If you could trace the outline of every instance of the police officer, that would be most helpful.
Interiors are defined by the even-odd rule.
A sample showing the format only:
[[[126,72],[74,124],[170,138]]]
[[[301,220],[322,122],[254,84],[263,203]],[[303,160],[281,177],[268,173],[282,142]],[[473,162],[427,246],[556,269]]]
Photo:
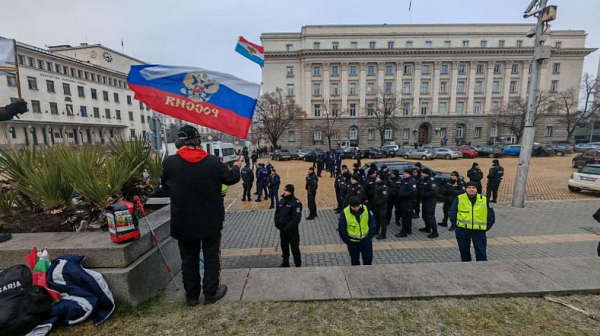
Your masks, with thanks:
[[[418,190],[419,183],[412,175],[412,169],[405,169],[401,185],[398,191],[398,195],[400,206],[400,210],[402,221],[401,233],[396,234],[396,237],[405,237],[409,234],[412,234],[412,221],[415,201],[419,193],[419,188]]]
[[[308,167],[308,173],[306,179],[306,183],[305,187],[307,191],[308,205],[310,212],[308,217],[306,217],[306,220],[313,220],[317,215],[316,198],[316,194],[318,186],[318,178],[314,172],[314,168]]]
[[[383,179],[386,183],[390,173],[388,168],[387,165],[382,165],[381,170],[380,168],[380,173],[382,173],[384,178],[385,179]]]
[[[473,162],[472,168],[467,171],[467,178],[468,176],[470,183],[471,181],[475,183],[476,183],[478,192],[480,195],[482,192],[482,187],[481,180],[482,180],[484,176],[477,162]]]
[[[277,173],[276,169],[272,167],[271,172],[271,174],[268,179],[268,183],[269,187],[271,202],[269,209],[273,209],[275,205],[279,206],[279,201],[278,192],[280,185],[281,181],[280,177]]]
[[[253,150],[251,157],[252,165],[252,169],[258,168],[257,167],[257,165],[258,155],[256,151],[257,150]]]
[[[360,258],[362,254],[363,265],[371,265],[373,257],[372,239],[375,234],[376,228],[376,223],[373,215],[365,205],[361,205],[361,201],[358,197],[354,196],[349,198],[349,205],[344,209],[339,218],[338,229],[339,234],[342,240],[347,246],[353,266],[360,265]]]
[[[497,202],[498,191],[504,172],[504,168],[499,164],[499,160],[493,159],[493,164],[489,171],[487,178],[486,196],[488,200],[493,203]]]
[[[430,233],[427,237],[430,238],[435,238],[439,236],[435,216],[435,210],[437,199],[438,187],[436,182],[431,174],[431,172],[427,167],[421,171],[422,179],[419,189],[419,195],[423,205],[422,207],[423,213],[423,219],[425,223],[425,227],[418,230],[420,231]]]
[[[477,193],[477,188],[476,183],[469,181],[466,186],[466,192],[458,196],[455,200],[450,210],[450,218],[452,225],[457,227],[455,233],[462,261],[467,262],[471,261],[470,245],[472,240],[475,251],[477,261],[487,261],[487,242],[486,231],[490,230],[495,222],[495,215],[494,210],[487,200],[485,196]]]
[[[447,227],[448,225],[448,220],[449,212],[450,208],[457,196],[465,192],[466,186],[465,182],[461,179],[457,171],[453,171],[451,174],[450,179],[443,187],[442,194],[444,198],[443,211],[444,217],[442,222],[438,223],[438,226]],[[455,227],[451,224],[450,231],[454,231]]]
[[[343,175],[348,172],[347,166],[343,165],[341,169],[336,172],[336,179],[334,183],[334,186],[336,195],[337,207],[337,208],[333,210],[337,213],[341,212],[343,208],[343,197],[346,195],[341,192],[342,186],[345,182],[343,180]]]
[[[354,173],[350,178],[350,183],[348,186],[346,194],[344,200],[344,208],[346,208],[349,204],[350,199],[353,197],[357,197],[361,203],[364,202],[365,196],[364,188],[360,182],[360,175]]]
[[[280,230],[280,238],[283,260],[280,267],[290,267],[289,261],[290,253],[290,246],[293,256],[295,267],[302,267],[301,254],[299,246],[300,239],[299,234],[299,224],[301,220],[302,208],[302,204],[294,195],[295,188],[291,183],[285,186],[281,200],[279,203],[275,212],[275,225],[278,230]]]
[[[375,189],[372,206],[376,221],[376,230],[377,234],[376,239],[386,239],[387,227],[389,223],[387,215],[388,202],[389,194],[389,189],[385,180],[385,173],[379,173],[376,178]]]
[[[387,183],[389,191],[388,203],[387,212],[387,218],[388,224],[391,219],[392,213],[395,206],[395,217],[396,225],[399,225],[400,221],[400,205],[398,195],[398,191],[402,183],[402,180],[399,175],[399,170],[395,169],[389,174],[389,177]]]
[[[335,158],[333,153],[329,153],[328,155],[327,162],[327,167],[329,171],[330,175],[330,177],[335,177]]]
[[[372,208],[373,199],[375,194],[375,186],[377,174],[377,171],[373,169],[369,169],[368,174],[368,175],[364,180],[363,182],[362,182],[366,197],[366,199],[363,199],[364,203],[368,206],[371,211],[373,211]]]
[[[419,184],[420,184],[422,180],[421,173],[422,166],[420,162],[416,162],[413,168],[412,174],[413,178],[419,182]],[[420,196],[417,196],[414,203],[414,213],[413,218],[415,219],[419,218],[419,216],[421,205],[421,201]]]
[[[317,173],[317,177],[321,177],[321,173],[324,167],[324,161],[325,161],[323,153],[319,153],[317,156],[316,161]]]
[[[265,167],[266,171],[266,174],[265,174],[263,187],[265,196],[265,200],[269,199],[270,195],[269,188],[269,177],[271,176],[271,172],[274,168],[272,164],[269,162],[267,162]]]
[[[246,162],[245,166],[241,171],[241,178],[243,182],[243,196],[242,201],[251,201],[251,191],[254,179],[254,173],[250,167],[250,163]]]
[[[259,163],[259,168],[256,174],[257,184],[257,197],[256,202],[260,202],[261,201],[261,197],[263,193],[265,190],[265,185],[267,182],[268,174],[266,168],[265,168],[263,163]],[[265,194],[265,199],[269,198],[268,197],[265,192]]]

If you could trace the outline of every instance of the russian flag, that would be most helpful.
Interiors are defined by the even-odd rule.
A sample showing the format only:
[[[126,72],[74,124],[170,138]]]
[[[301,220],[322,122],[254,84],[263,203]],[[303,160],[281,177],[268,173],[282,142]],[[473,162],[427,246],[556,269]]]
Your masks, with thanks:
[[[259,84],[246,81],[230,75],[200,68],[162,65],[133,65],[128,76],[128,85],[135,93],[135,99],[141,101],[155,111],[183,120],[211,128],[242,139],[246,139],[252,120],[254,111],[261,88]]]
[[[262,46],[251,43],[241,36],[240,36],[235,50],[242,55],[254,62],[258,64],[262,67],[264,66],[264,49]]]

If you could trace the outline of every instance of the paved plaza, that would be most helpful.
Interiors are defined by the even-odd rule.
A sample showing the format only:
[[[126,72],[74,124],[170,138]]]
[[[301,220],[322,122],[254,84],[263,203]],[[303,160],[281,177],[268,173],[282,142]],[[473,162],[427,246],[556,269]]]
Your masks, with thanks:
[[[600,204],[597,200],[568,200],[564,201],[550,201],[528,202],[524,209],[512,208],[507,202],[495,205],[497,222],[488,233],[488,260],[501,260],[582,257],[592,257],[597,255],[596,250],[600,236],[583,229],[585,227],[600,227],[592,217]],[[224,227],[222,245],[223,266],[225,269],[277,267],[281,262],[281,252],[279,248],[279,233],[273,225],[273,210],[248,211],[228,211]],[[374,264],[393,264],[461,261],[453,232],[449,232],[446,228],[440,227],[440,237],[432,240],[427,238],[425,233],[420,232],[416,229],[424,226],[422,219],[413,220],[413,234],[406,238],[397,238],[393,236],[400,231],[392,219],[387,240],[374,240]],[[313,221],[302,220],[300,227],[300,240],[303,262],[303,266],[340,266],[351,265],[348,253],[337,232],[338,215],[330,208],[319,210],[317,219]],[[439,222],[442,217],[442,207],[439,203],[436,209],[436,218]]]

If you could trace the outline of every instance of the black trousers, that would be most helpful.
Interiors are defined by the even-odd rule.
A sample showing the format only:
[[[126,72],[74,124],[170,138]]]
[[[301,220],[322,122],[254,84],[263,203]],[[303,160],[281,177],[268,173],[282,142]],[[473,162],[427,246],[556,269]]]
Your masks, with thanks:
[[[309,193],[308,196],[308,200],[309,216],[311,217],[315,217],[317,216],[316,197],[316,193],[312,194]]]
[[[397,225],[400,223],[400,204],[398,196],[392,196],[388,199],[387,214],[387,218],[388,222],[390,222],[392,217],[392,213],[394,213],[395,217],[395,221]]]
[[[414,215],[417,217],[419,217],[421,205],[421,200],[418,198],[413,202],[414,206]]]
[[[488,201],[495,202],[497,201],[498,193],[498,191],[500,183],[489,184],[488,182],[486,189],[486,196]],[[493,198],[490,198],[490,196],[493,196]]]
[[[183,285],[186,292],[186,297],[190,299],[197,299],[201,293],[200,260],[200,251],[202,250],[204,258],[204,271],[203,292],[205,296],[215,294],[220,286],[220,281],[221,259],[220,252],[221,232],[211,237],[196,241],[178,241],[182,265]]]
[[[251,196],[252,182],[248,183],[243,183],[243,199],[247,199],[250,200]]]
[[[362,255],[363,265],[372,265],[373,253],[372,239],[368,238],[358,242],[348,242],[347,245],[348,251],[350,255],[351,261],[351,265],[354,266],[360,265],[360,258]]]
[[[339,192],[340,191],[336,191],[337,209],[339,210],[343,210],[343,199]]]
[[[414,205],[415,202],[412,200],[402,200],[400,209],[402,221],[402,225],[401,232],[409,234],[413,233],[412,232],[412,219],[413,215]]]
[[[387,205],[383,205],[385,206],[378,206],[374,207],[374,213],[376,221],[376,231],[377,233],[382,235],[386,235],[389,222],[387,214]]]
[[[301,258],[301,254],[299,246],[300,238],[298,229],[288,231],[280,231],[280,238],[281,246],[283,257],[283,264],[289,264],[290,252],[290,247],[293,257],[295,266],[300,267],[302,263]]]
[[[444,202],[443,207],[443,218],[442,223],[446,224],[448,223],[449,215],[449,211],[454,201],[454,199],[450,200],[446,199]]]
[[[437,223],[435,217],[436,198],[430,198],[422,200],[423,204],[422,209],[423,215],[423,219],[425,223],[425,227],[432,230],[432,232],[438,232]]]

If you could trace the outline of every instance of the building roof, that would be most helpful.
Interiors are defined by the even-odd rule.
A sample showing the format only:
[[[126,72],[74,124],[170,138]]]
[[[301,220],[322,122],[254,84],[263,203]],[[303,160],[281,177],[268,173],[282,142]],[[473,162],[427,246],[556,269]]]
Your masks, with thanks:
[[[96,48],[100,48],[121,56],[143,64],[147,64],[148,63],[138,59],[126,54],[117,51],[100,44],[91,44],[83,43],[78,46],[64,45],[48,46],[48,49],[53,52],[57,51],[72,50],[76,50]]]

